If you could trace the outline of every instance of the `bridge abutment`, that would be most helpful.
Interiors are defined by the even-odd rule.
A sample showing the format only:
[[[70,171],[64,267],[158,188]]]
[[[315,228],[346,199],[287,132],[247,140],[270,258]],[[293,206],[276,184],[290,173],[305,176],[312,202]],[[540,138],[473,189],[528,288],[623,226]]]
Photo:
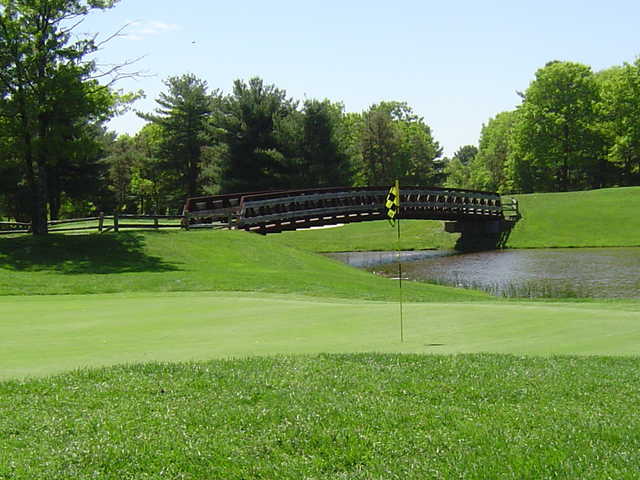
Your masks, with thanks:
[[[461,251],[475,251],[492,250],[504,247],[514,226],[518,219],[511,219],[499,218],[494,220],[479,220],[469,219],[445,222],[445,231],[449,233],[461,233],[460,237],[456,243],[455,249]]]

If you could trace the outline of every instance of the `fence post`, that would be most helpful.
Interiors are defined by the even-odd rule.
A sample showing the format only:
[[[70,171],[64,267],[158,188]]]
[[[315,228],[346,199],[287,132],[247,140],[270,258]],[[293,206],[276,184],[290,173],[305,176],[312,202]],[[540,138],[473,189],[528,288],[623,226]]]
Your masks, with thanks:
[[[119,221],[117,209],[114,213],[114,231],[117,232],[119,231]]]
[[[103,231],[104,219],[104,212],[100,211],[102,212],[99,212],[99,220],[98,227],[99,233],[102,233]]]
[[[159,227],[159,221],[157,216],[155,216],[154,219],[154,228],[157,230]]]

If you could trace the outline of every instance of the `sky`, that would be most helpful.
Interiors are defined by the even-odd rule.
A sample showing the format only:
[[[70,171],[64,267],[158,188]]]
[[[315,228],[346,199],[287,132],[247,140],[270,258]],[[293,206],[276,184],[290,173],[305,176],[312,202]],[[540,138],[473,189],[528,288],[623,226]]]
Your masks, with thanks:
[[[517,92],[525,91],[538,69],[551,60],[582,62],[596,71],[635,60],[640,53],[640,2],[615,0],[459,1],[399,0],[391,1],[331,0],[308,2],[299,0],[243,1],[191,0],[122,0],[111,10],[93,13],[75,30],[79,33],[98,33],[103,39],[125,27],[121,35],[106,43],[96,58],[102,66],[140,59],[128,70],[143,73],[138,79],[122,79],[114,87],[128,91],[143,90],[146,97],[135,103],[132,110],[110,122],[109,128],[119,133],[135,134],[145,123],[134,111],[153,112],[157,96],[167,88],[162,82],[171,76],[191,73],[208,82],[209,89],[230,93],[234,80],[257,76],[287,92],[288,96],[298,100],[314,98],[343,102],[346,112],[361,112],[379,101],[406,101],[432,129],[432,133],[449,157],[462,145],[477,144],[482,126],[499,112],[513,109],[521,102]]]

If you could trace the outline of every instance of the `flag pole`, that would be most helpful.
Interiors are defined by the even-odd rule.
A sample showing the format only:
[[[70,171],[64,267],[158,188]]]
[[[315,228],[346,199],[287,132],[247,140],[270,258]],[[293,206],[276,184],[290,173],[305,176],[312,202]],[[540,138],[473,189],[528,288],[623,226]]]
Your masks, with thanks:
[[[402,268],[400,260],[400,223],[399,219],[400,207],[400,191],[399,182],[396,178],[395,184],[391,187],[387,196],[385,204],[387,216],[391,226],[397,223],[397,240],[396,253],[398,268],[399,292],[400,318],[400,334],[401,342],[404,342],[403,309],[402,282]]]
[[[400,242],[400,218],[396,219],[397,225],[397,256],[398,268],[399,290],[399,296],[400,318],[400,332],[401,342],[404,343],[403,326],[403,303],[402,280],[402,270],[400,250],[401,247]]]

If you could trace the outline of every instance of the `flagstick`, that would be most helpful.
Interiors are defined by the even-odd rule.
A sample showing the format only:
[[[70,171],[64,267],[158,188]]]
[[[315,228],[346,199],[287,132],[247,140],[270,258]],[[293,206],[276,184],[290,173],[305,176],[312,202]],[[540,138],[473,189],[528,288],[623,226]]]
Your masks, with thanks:
[[[399,282],[399,293],[400,301],[399,299],[400,311],[400,330],[401,342],[405,341],[404,340],[403,329],[403,306],[402,283],[402,269],[400,255],[400,220],[399,217],[396,221],[397,225],[397,241],[398,239],[397,248],[398,274]]]

